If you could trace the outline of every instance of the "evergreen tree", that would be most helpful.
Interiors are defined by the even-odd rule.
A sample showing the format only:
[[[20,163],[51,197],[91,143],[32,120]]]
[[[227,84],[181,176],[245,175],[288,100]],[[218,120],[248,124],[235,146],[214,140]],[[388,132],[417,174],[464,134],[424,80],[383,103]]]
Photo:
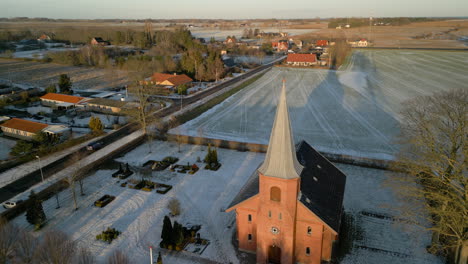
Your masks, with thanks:
[[[45,90],[47,93],[57,93],[57,90],[55,85],[53,84],[52,84],[48,86]]]
[[[159,252],[157,260],[157,264],[163,264],[162,257],[161,258],[161,253]]]
[[[182,244],[184,239],[183,230],[182,225],[175,221],[174,224],[174,226],[172,234],[173,243],[177,246]]]
[[[212,155],[211,162],[217,164],[218,164],[218,160],[217,151],[218,150],[214,149],[212,151],[211,157]]]
[[[211,145],[209,144],[207,149],[207,153],[204,159],[204,162],[208,164],[212,163],[211,162]]]
[[[61,74],[59,78],[58,85],[60,89],[60,92],[63,93],[67,94],[71,94],[72,92],[71,87],[72,89],[72,83],[70,77],[66,74]]]
[[[172,237],[173,229],[171,221],[169,217],[167,216],[165,216],[163,222],[163,227],[161,235],[162,240],[162,244],[163,243],[167,245],[172,244]]]
[[[46,216],[43,209],[42,204],[42,203],[37,197],[37,196],[34,191],[31,191],[31,193],[29,197],[30,203],[26,213],[26,218],[29,223],[35,225],[36,228],[40,228],[45,222],[46,220]]]

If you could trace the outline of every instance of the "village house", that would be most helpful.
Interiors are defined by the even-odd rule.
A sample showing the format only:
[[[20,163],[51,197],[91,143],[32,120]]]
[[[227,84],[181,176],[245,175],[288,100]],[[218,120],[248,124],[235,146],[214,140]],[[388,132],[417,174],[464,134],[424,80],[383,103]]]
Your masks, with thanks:
[[[329,161],[304,141],[300,142],[297,146],[297,151],[293,141],[293,134],[291,128],[286,99],[286,91],[283,83],[269,144],[268,149],[263,163],[246,184],[228,207],[227,212],[235,210],[238,245],[240,250],[249,252],[256,253],[256,263],[292,264],[297,263],[319,264],[331,261],[333,245],[338,239],[343,211],[343,200],[346,180],[346,176]]]
[[[38,122],[16,118],[13,118],[0,125],[0,127],[4,135],[20,139],[27,140],[32,140],[34,136],[40,132],[43,132],[50,136],[54,136],[63,139],[69,137],[70,133],[70,128],[66,126],[62,125],[50,125]]]
[[[228,36],[225,41],[225,44],[236,44],[237,42],[237,40],[235,36]]]
[[[281,51],[288,51],[289,47],[289,44],[287,40],[280,40],[277,42],[272,42],[272,46],[274,50]]]
[[[361,39],[357,42],[357,46],[360,47],[368,47],[369,44],[367,40],[365,39]]]
[[[88,98],[76,96],[62,94],[54,93],[47,93],[47,94],[41,97],[40,98],[43,105],[51,107],[55,109],[64,110],[62,109],[67,109],[79,106],[84,106],[84,103],[89,100]]]
[[[288,54],[288,56],[286,60],[286,64],[288,65],[295,66],[312,66],[317,64],[317,59],[316,54]]]
[[[93,39],[92,37],[90,44],[93,45],[98,45],[105,46],[110,45],[112,44],[108,41],[103,40],[101,37],[94,37]]]
[[[37,40],[41,42],[43,42],[50,41],[51,39],[51,37],[45,34],[42,34]]]
[[[317,40],[316,43],[316,47],[325,47],[329,45],[328,40]]]
[[[178,75],[176,73],[172,74],[156,73],[154,73],[151,77],[143,81],[140,81],[140,84],[145,85],[155,85],[168,86],[172,88],[173,88],[177,87],[181,85],[185,85],[190,86],[193,81],[190,77],[184,74]]]
[[[128,102],[109,99],[101,98],[93,98],[86,102],[85,109],[90,111],[106,113],[120,113],[122,110],[127,104],[127,103]]]

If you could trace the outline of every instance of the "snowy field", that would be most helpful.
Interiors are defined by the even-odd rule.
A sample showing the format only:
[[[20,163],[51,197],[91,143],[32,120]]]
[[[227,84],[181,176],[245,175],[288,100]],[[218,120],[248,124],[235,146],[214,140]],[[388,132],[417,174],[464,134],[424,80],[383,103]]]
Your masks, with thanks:
[[[274,117],[282,79],[286,79],[288,102],[294,134],[296,140],[304,139],[317,149],[334,153],[386,159],[391,159],[397,149],[393,141],[398,134],[399,112],[404,101],[420,95],[429,95],[435,92],[456,88],[466,88],[468,81],[468,52],[462,52],[384,50],[360,50],[354,52],[347,64],[338,71],[331,71],[319,69],[310,69],[274,68],[254,83],[197,118],[180,126],[181,134],[267,144]]]
[[[213,37],[219,41],[225,40],[229,36],[235,36],[238,40],[243,36],[244,28],[235,29],[229,30],[213,29],[195,28],[191,28],[190,30],[193,36],[197,38],[203,38],[208,41]],[[291,36],[304,34],[311,33],[317,31],[317,29],[284,29],[283,32],[287,32]],[[279,32],[279,28],[260,28],[260,32]]]
[[[92,173],[84,182],[84,196],[79,196],[79,185],[76,185],[79,211],[73,211],[73,201],[70,189],[60,193],[61,209],[56,209],[55,197],[43,202],[43,206],[49,222],[42,231],[33,233],[39,237],[45,230],[57,228],[71,235],[80,245],[88,247],[100,263],[105,263],[105,259],[116,249],[120,249],[132,259],[132,263],[144,263],[149,261],[148,246],[153,245],[157,256],[161,232],[163,217],[169,213],[166,207],[169,200],[176,197],[181,203],[183,213],[174,219],[183,224],[202,224],[201,237],[210,240],[210,244],[200,257],[186,253],[168,254],[162,252],[164,263],[205,263],[202,259],[209,259],[221,263],[239,263],[231,240],[234,230],[235,212],[227,213],[223,211],[263,160],[265,154],[218,149],[218,154],[222,167],[216,172],[201,169],[193,175],[166,171],[152,173],[151,180],[172,185],[173,189],[165,195],[120,187],[117,179],[110,176],[117,169],[117,164],[109,164]],[[386,177],[383,171],[344,165],[337,166],[347,175],[347,182],[344,205],[346,211],[353,215],[362,232],[362,239],[354,242],[354,248],[351,254],[346,256],[343,263],[373,263],[390,264],[396,263],[437,264],[442,262],[423,251],[430,238],[428,234],[411,226],[397,225],[393,221],[363,216],[362,212],[398,216],[398,212],[387,207],[397,203],[388,189],[382,188],[381,184]],[[159,160],[169,155],[179,157],[179,164],[194,163],[198,157],[203,158],[206,153],[206,147],[187,145],[182,145],[182,150],[179,154],[176,143],[155,141],[152,146],[152,153],[148,153],[149,149],[146,143],[115,160],[122,163],[128,163],[136,172],[131,178],[140,179],[141,175],[138,169],[147,159]],[[96,240],[95,236],[108,227],[113,227],[123,232],[118,238],[109,245]],[[116,199],[104,208],[96,208],[91,204],[105,194],[115,195]],[[25,221],[25,216],[21,215],[13,221],[28,230],[34,229]]]

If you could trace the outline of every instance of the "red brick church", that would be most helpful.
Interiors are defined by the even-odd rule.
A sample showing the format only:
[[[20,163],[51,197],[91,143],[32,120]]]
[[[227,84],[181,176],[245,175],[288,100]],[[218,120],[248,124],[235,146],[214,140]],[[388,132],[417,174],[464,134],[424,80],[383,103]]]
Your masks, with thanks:
[[[319,264],[323,261],[331,261],[333,245],[338,239],[343,209],[342,205],[346,179],[345,175],[330,162],[304,141],[300,142],[296,147],[293,142],[293,138],[286,99],[286,89],[283,83],[266,157],[264,162],[241,190],[226,211],[236,210],[237,236],[240,250],[256,253],[258,263],[280,263],[284,264],[303,263]]]

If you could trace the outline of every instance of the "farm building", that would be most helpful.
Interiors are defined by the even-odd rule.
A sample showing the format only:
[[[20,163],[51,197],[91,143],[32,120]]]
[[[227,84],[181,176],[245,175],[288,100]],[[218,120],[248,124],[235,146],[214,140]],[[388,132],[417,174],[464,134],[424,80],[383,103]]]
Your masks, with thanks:
[[[93,39],[92,37],[90,44],[93,45],[98,45],[105,46],[110,45],[112,44],[108,41],[103,40],[101,37],[94,37]]]
[[[2,131],[5,135],[16,138],[26,140],[32,140],[35,135],[40,132],[43,132],[51,136],[56,136],[62,139],[67,138],[70,134],[70,128],[66,126],[62,125],[50,125],[42,123],[26,120],[17,118],[13,118],[0,125]]]
[[[283,85],[270,138],[268,149],[263,163],[235,198],[226,211],[236,210],[237,236],[239,243],[239,249],[256,253],[257,263],[281,263],[285,264],[300,263],[310,263],[317,264],[331,260],[333,245],[338,239],[343,209],[343,200],[346,180],[346,176],[330,162],[304,141],[299,143],[297,151],[293,143],[293,139],[286,99],[286,91]]]
[[[43,105],[48,106],[59,109],[65,109],[72,108],[78,106],[82,106],[84,102],[85,102],[90,99],[84,97],[74,96],[62,94],[52,93],[47,93],[47,94],[41,97],[40,98]]]
[[[44,42],[45,41],[50,41],[51,39],[51,37],[49,35],[43,34],[36,40]]]
[[[288,65],[295,66],[309,66],[316,65],[317,63],[317,61],[316,54],[288,54],[288,56],[286,60],[286,64]]]

